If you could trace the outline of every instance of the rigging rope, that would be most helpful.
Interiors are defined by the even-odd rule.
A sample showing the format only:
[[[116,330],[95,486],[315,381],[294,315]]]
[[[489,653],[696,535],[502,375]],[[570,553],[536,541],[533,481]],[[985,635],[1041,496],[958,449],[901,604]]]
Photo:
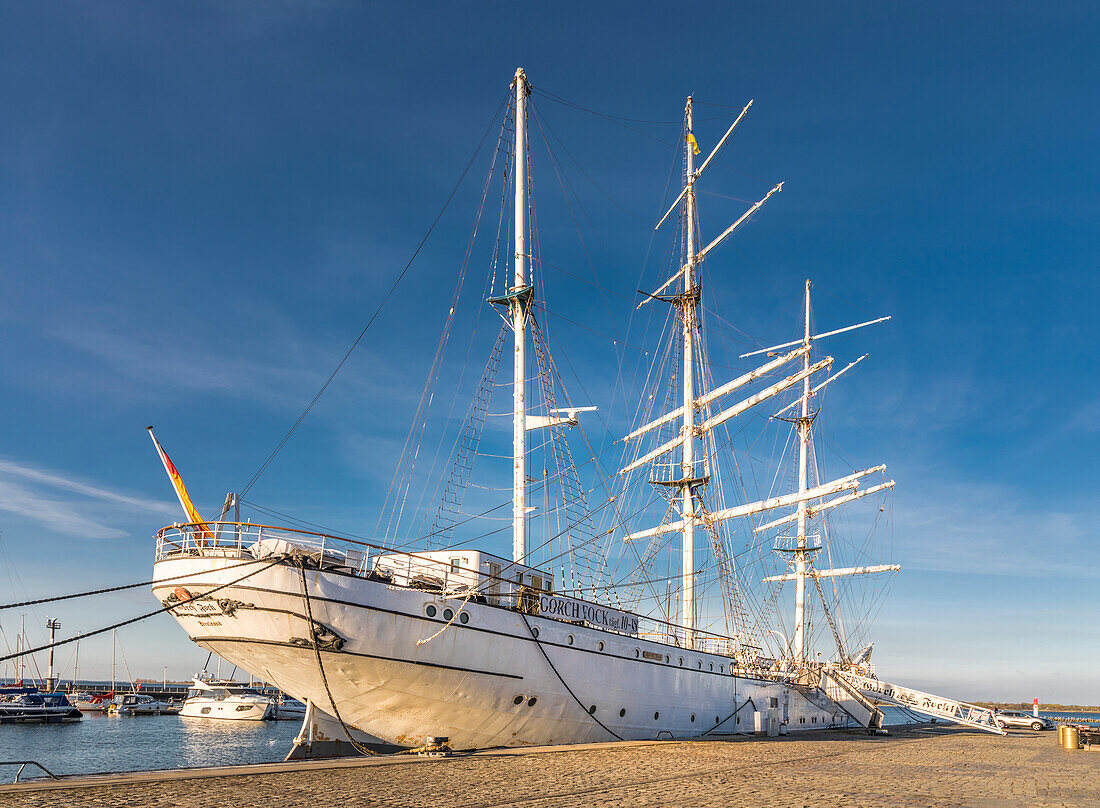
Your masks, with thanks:
[[[383,309],[411,267],[453,199],[481,150],[499,113],[499,107],[476,148],[438,213],[405,266],[401,271],[354,342],[318,391],[271,453],[240,492],[239,496],[243,498],[266,470],[328,388]]]

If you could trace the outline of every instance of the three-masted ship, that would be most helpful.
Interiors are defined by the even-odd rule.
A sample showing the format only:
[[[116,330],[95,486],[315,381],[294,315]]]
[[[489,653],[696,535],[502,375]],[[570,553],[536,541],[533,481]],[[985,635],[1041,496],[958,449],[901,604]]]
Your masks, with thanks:
[[[838,649],[830,665],[810,657],[807,635],[807,592],[827,579],[892,571],[890,564],[819,568],[820,535],[810,531],[814,519],[835,507],[891,488],[893,481],[864,484],[885,469],[881,465],[823,481],[811,478],[813,400],[836,377],[832,358],[812,355],[821,335],[811,335],[808,282],[802,338],[766,350],[766,362],[733,379],[714,383],[704,357],[699,274],[702,262],[782,188],[780,183],[718,236],[700,248],[695,186],[750,110],[747,105],[698,168],[691,98],[683,119],[683,188],[659,224],[680,222],[676,271],[642,302],[670,307],[671,353],[656,360],[633,427],[619,442],[624,460],[601,483],[617,489],[607,497],[605,527],[597,529],[564,437],[587,407],[559,406],[544,380],[552,375],[546,340],[537,323],[536,262],[528,193],[528,79],[521,68],[512,82],[510,163],[514,250],[505,284],[488,299],[504,322],[490,365],[495,370],[510,340],[512,354],[511,557],[494,554],[453,539],[460,521],[442,507],[427,547],[399,550],[392,541],[368,542],[227,518],[233,497],[216,521],[193,517],[157,533],[154,595],[167,606],[194,642],[311,705],[305,742],[343,741],[419,746],[426,736],[446,736],[455,749],[762,732],[770,724],[796,730],[881,722],[881,713],[836,672],[859,665],[834,627]],[[729,443],[715,439],[736,417],[775,403],[787,390],[799,397],[775,416],[793,427],[799,444],[797,483],[790,491],[739,503],[725,501],[718,470]],[[739,524],[772,542],[782,568],[767,582],[796,585],[792,636],[775,651],[769,625],[751,625],[737,605],[747,578],[729,551],[729,528]],[[532,487],[565,489],[568,502],[553,513],[570,544],[556,555],[532,531]],[[702,538],[723,597],[722,608],[700,605],[700,545]],[[637,563],[631,574],[613,581],[598,539],[621,542]],[[528,441],[554,446],[555,470],[533,481]],[[453,504],[470,474],[465,454],[445,485],[443,499]],[[656,582],[652,559],[666,556],[678,538],[679,571]],[[488,414],[483,400],[467,415],[466,451]],[[654,501],[665,510],[657,524],[627,526],[652,516]],[[647,507],[624,507],[644,489]],[[587,539],[572,535],[586,525]],[[771,521],[750,524],[761,513]]]

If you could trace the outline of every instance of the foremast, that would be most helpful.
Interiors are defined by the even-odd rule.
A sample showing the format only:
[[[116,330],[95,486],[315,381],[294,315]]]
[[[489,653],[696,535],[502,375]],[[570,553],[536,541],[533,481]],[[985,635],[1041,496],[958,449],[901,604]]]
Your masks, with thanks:
[[[526,216],[527,207],[526,122],[526,104],[529,88],[523,68],[517,68],[512,86],[515,93],[514,242],[514,283],[509,291],[510,313],[514,335],[513,404],[513,561],[524,564],[528,553],[526,531],[527,458],[526,361],[527,319],[532,293],[527,277]]]
[[[682,546],[682,622],[684,645],[689,648],[694,647],[695,629],[695,570],[694,547],[696,518],[694,490],[696,483],[694,452],[695,420],[695,398],[694,361],[699,291],[695,284],[695,220],[694,163],[695,141],[693,131],[693,98],[688,96],[685,108],[685,139],[686,171],[685,202],[686,236],[684,270],[680,301],[683,342],[683,409],[681,475],[681,508],[683,517]]]

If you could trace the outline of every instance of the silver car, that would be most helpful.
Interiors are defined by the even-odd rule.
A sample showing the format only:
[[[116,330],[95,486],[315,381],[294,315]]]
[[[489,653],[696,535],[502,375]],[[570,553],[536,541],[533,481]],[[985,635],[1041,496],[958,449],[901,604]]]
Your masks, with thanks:
[[[1055,728],[1051,720],[1041,716],[1036,717],[1029,712],[1016,710],[995,711],[994,718],[997,726],[1003,729],[1015,728],[1024,729],[1032,729],[1037,731]]]

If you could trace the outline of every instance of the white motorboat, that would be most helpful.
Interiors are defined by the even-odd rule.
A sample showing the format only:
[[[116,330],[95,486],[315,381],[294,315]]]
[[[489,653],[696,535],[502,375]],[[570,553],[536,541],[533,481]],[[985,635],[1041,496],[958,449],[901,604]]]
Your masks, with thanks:
[[[181,709],[179,714],[184,717],[230,720],[271,720],[277,717],[277,708],[274,699],[234,683],[211,681],[195,678]]]
[[[284,694],[276,701],[276,716],[277,720],[295,720],[300,721],[304,720],[307,710],[307,705],[303,702],[288,695]]]
[[[163,702],[148,695],[137,693],[127,693],[116,696],[110,703],[107,710],[108,714],[130,716],[173,715],[180,712],[180,704],[173,702]]]

